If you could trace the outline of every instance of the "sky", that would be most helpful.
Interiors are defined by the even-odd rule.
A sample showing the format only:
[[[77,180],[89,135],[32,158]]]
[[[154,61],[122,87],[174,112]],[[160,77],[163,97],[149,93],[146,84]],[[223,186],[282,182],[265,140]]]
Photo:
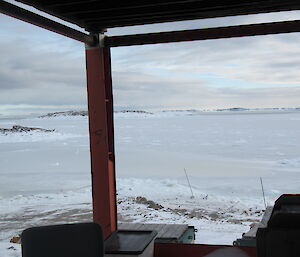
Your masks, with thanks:
[[[225,39],[113,48],[112,53],[112,74],[115,109],[161,110],[166,109],[210,109],[240,107],[249,108],[300,107],[300,33]],[[0,116],[50,112],[74,109],[87,109],[85,62],[85,49],[84,44],[1,14],[0,16]],[[297,20],[300,16],[300,11],[209,19],[112,29],[108,31],[108,35],[115,35],[213,27],[287,20]]]

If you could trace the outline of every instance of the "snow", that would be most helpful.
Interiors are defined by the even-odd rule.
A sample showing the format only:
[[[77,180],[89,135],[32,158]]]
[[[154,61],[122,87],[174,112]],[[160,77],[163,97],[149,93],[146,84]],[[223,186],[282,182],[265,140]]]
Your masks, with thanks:
[[[283,193],[298,193],[300,178],[300,111],[277,112],[203,112],[191,111],[182,111],[147,113],[115,113],[116,162],[119,220],[129,222],[162,223],[177,223],[193,225],[197,228],[196,242],[210,244],[230,244],[248,230],[251,223],[260,220],[264,207],[259,177],[262,177],[268,204],[272,204],[277,197]],[[88,221],[92,220],[91,209],[91,187],[88,130],[88,118],[84,116],[57,116],[57,117],[10,120],[0,120],[0,127],[7,128],[17,124],[25,126],[56,130],[52,132],[40,132],[0,134],[0,257],[21,257],[20,245],[9,243],[10,238],[19,234],[27,227],[48,224]],[[186,169],[192,186],[193,199],[183,170]],[[151,201],[161,207],[155,208],[146,202]]]

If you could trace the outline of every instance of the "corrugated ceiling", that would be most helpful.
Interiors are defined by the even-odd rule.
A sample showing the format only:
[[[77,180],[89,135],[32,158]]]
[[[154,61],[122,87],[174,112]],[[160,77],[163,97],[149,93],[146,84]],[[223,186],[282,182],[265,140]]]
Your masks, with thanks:
[[[103,0],[17,0],[69,22],[76,24],[90,32],[99,32],[107,28],[166,22],[229,16],[281,11],[300,10],[300,0],[256,0],[252,1],[238,0],[140,0],[129,0],[125,1]]]

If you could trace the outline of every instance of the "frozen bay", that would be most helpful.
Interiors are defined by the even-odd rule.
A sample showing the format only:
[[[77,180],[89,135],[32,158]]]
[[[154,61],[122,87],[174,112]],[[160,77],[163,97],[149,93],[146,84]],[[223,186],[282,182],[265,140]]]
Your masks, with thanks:
[[[196,240],[200,243],[230,243],[248,229],[251,222],[259,219],[264,208],[259,178],[263,178],[267,201],[271,204],[281,193],[299,193],[300,177],[300,111],[248,112],[187,112],[159,112],[154,114],[140,113],[115,113],[116,168],[120,219],[132,222],[145,222],[188,223],[196,226],[199,232]],[[50,133],[37,132],[0,134],[0,250],[8,256],[20,256],[18,247],[14,245],[16,250],[9,250],[9,238],[28,226],[90,219],[91,204],[89,154],[88,125],[87,117],[56,117],[54,118],[36,118],[12,120],[0,120],[0,127],[8,128],[15,124],[56,130]],[[161,204],[166,210],[154,210],[134,201],[140,195]],[[191,199],[190,190],[187,186],[184,169],[188,171],[195,199]],[[177,209],[186,211],[173,212]]]

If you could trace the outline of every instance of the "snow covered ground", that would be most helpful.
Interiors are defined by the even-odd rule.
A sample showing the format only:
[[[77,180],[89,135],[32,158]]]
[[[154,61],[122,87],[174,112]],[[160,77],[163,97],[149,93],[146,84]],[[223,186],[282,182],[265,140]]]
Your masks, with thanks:
[[[251,223],[260,219],[264,209],[259,177],[263,178],[267,201],[270,205],[281,193],[299,193],[300,177],[300,111],[270,111],[212,112],[178,112],[140,113],[115,113],[116,164],[119,220],[130,222],[169,223],[186,223],[197,227],[196,242],[212,244],[230,244],[248,230]],[[10,238],[19,234],[25,227],[47,224],[87,221],[91,220],[91,198],[89,158],[88,124],[87,117],[70,117],[36,118],[13,120],[0,120],[0,128],[9,128],[14,125],[55,129],[54,133],[38,131],[0,134],[0,257],[20,256],[20,246],[9,242]],[[188,172],[194,195],[193,199],[185,176],[184,169]]]

